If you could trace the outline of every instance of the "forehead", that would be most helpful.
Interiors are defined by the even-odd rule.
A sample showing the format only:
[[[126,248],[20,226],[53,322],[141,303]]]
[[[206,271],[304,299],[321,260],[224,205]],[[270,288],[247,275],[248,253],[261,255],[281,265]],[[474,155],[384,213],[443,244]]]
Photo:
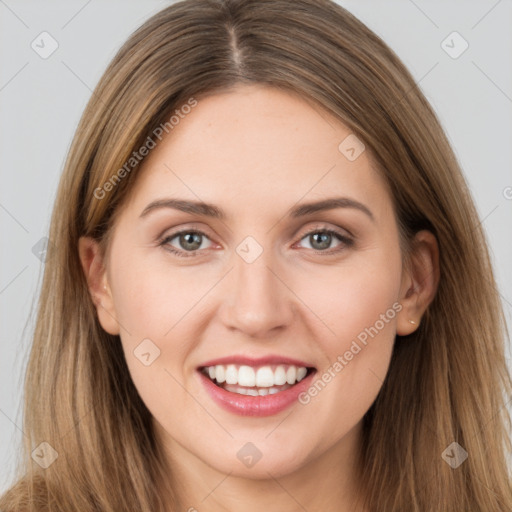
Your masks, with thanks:
[[[363,151],[355,160],[347,158],[344,141],[351,141],[354,136],[346,125],[317,105],[293,93],[259,85],[242,85],[229,91],[199,99],[197,105],[181,118],[149,154],[139,170],[132,201],[140,209],[144,202],[161,197],[181,197],[213,203],[224,202],[227,211],[230,204],[238,215],[243,210],[261,211],[262,205],[267,210],[273,206],[290,208],[294,203],[312,201],[335,195],[351,196],[361,202],[388,207],[391,200],[387,186],[380,174],[374,167],[368,151]]]

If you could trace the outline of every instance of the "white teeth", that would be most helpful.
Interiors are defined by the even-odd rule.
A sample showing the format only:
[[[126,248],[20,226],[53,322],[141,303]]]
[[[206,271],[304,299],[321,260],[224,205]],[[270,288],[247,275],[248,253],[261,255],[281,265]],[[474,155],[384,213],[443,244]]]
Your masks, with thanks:
[[[278,366],[275,371],[274,374],[274,384],[277,385],[282,385],[286,383],[286,371],[284,367],[282,366]]]
[[[260,395],[273,394],[282,390],[275,386],[293,385],[304,379],[307,373],[307,367],[297,367],[293,365],[264,366],[256,368],[246,365],[240,365],[230,364],[228,365],[217,365],[204,368],[204,372],[212,380],[220,384],[241,386],[247,388],[264,388],[264,393],[260,393],[261,389],[257,391]]]
[[[237,384],[238,382],[238,371],[235,365],[228,365],[226,369],[225,379],[227,384]]]
[[[294,384],[296,380],[297,372],[296,368],[294,366],[290,366],[287,370],[286,375],[286,379],[288,384]]]
[[[249,366],[241,366],[238,371],[238,384],[241,386],[254,387],[256,381],[255,372],[253,368]]]
[[[255,396],[265,396],[268,394],[274,394],[285,390],[291,387],[288,383],[278,388],[274,387],[270,388],[254,388],[243,387],[236,385],[227,385],[223,388],[227,391],[244,395]]]
[[[265,366],[258,369],[256,373],[256,386],[261,387],[272,387],[274,384],[274,375],[272,370],[269,366]]]
[[[216,382],[221,383],[225,382],[225,369],[223,365],[218,365],[214,367],[215,369],[215,373],[214,378],[218,381]]]
[[[303,367],[299,367],[297,371],[297,382],[299,382],[305,377],[307,373],[307,369]]]

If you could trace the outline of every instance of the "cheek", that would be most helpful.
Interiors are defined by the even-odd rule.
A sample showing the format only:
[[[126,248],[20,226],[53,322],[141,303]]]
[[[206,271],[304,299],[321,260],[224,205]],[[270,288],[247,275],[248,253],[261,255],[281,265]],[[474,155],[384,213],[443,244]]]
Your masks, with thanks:
[[[143,401],[154,416],[160,419],[168,411],[190,409],[193,405],[179,383],[183,382],[183,366],[192,345],[183,341],[187,339],[186,331],[187,320],[194,317],[186,316],[194,313],[193,306],[205,292],[198,290],[186,275],[174,269],[161,257],[158,262],[132,248],[127,252],[120,243],[112,253],[112,260],[117,262],[112,267],[111,275],[116,317],[122,326],[120,335],[123,349],[130,374],[135,386]],[[176,421],[179,428],[179,417],[171,414],[163,421],[169,426]],[[130,257],[120,257],[129,252]]]
[[[394,328],[396,309],[400,307],[397,302],[399,296],[401,271],[401,259],[399,251],[391,248],[387,251],[369,251],[364,254],[357,255],[328,269],[315,269],[304,274],[300,281],[300,287],[296,290],[298,295],[305,298],[304,302],[319,320],[318,340],[323,340],[328,351],[332,355],[333,351],[343,349],[350,345],[350,340],[355,339],[368,328],[377,323],[377,329],[387,335]],[[381,315],[385,315],[383,321]]]
[[[399,296],[401,268],[401,259],[399,250],[391,248],[387,251],[371,251],[347,264],[339,266],[322,279],[309,276],[307,282],[316,284],[309,287],[308,306],[320,316],[323,322],[317,322],[316,338],[318,346],[325,357],[325,362],[319,370],[316,379],[301,400],[304,405],[310,404],[315,412],[311,417],[318,418],[324,417],[338,426],[332,432],[333,436],[341,435],[352,425],[359,421],[371,406],[381,388],[387,372],[396,334],[396,316],[401,307],[397,300]],[[341,413],[343,421],[339,420]]]
[[[171,396],[178,397],[182,395],[178,381],[182,382],[189,353],[194,348],[196,341],[197,319],[200,314],[201,301],[218,277],[194,271],[192,267],[180,269],[170,263],[163,254],[156,254],[157,249],[152,249],[152,255],[148,255],[133,249],[127,251],[120,245],[112,253],[112,259],[117,262],[112,267],[112,278],[116,318],[121,326],[121,338],[125,356],[133,381],[148,407],[157,409],[158,400]],[[121,254],[130,254],[130,257],[121,257]],[[158,390],[165,390],[163,397]]]
[[[208,282],[193,277],[189,271],[178,269],[165,259],[165,255],[155,253],[156,258],[132,250],[131,258],[120,258],[112,271],[115,310],[118,320],[127,332],[134,335],[161,338],[197,303],[208,287]],[[161,249],[150,249],[155,252]],[[113,253],[113,259],[117,256]]]

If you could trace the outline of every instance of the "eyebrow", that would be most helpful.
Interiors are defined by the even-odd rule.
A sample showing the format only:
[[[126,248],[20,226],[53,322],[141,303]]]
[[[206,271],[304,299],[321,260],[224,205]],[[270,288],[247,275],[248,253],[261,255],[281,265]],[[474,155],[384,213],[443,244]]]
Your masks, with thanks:
[[[172,198],[165,198],[156,200],[147,205],[141,213],[140,218],[147,216],[150,212],[164,208],[170,208],[192,214],[209,217],[221,220],[225,220],[227,216],[225,212],[220,208],[210,203]],[[356,209],[364,213],[375,223],[375,217],[368,207],[356,200],[346,197],[335,197],[313,202],[307,203],[296,206],[289,210],[288,216],[292,218],[297,218],[324,211],[340,208],[349,208]]]

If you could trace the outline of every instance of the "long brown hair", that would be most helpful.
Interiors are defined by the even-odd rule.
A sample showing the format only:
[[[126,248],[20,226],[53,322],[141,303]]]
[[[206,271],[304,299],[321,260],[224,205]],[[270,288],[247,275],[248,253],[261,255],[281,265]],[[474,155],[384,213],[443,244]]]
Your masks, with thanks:
[[[75,134],[59,187],[48,235],[56,251],[46,262],[32,349],[26,375],[23,430],[27,435],[15,485],[0,499],[1,511],[81,511],[127,512],[168,510],[155,481],[170,480],[151,428],[150,415],[132,383],[118,337],[107,334],[99,324],[77,253],[79,236],[94,236],[106,249],[116,216],[135,182],[139,165],[135,164],[111,187],[104,186],[145,142],[180,106],[240,83],[261,83],[295,92],[329,110],[365,143],[390,187],[404,245],[404,262],[414,233],[427,228],[438,238],[441,277],[438,289],[417,330],[407,337],[397,336],[389,371],[380,393],[365,417],[361,476],[368,510],[409,512],[512,511],[512,494],[506,456],[510,451],[510,417],[504,404],[512,386],[503,351],[508,334],[484,235],[468,187],[436,115],[400,60],[379,37],[336,3],[325,0],[188,0],[170,5],[143,24],[120,49],[94,90]],[[33,461],[30,454],[45,441],[59,456],[46,470]],[[441,456],[454,441],[464,448],[469,458],[454,469]]]

